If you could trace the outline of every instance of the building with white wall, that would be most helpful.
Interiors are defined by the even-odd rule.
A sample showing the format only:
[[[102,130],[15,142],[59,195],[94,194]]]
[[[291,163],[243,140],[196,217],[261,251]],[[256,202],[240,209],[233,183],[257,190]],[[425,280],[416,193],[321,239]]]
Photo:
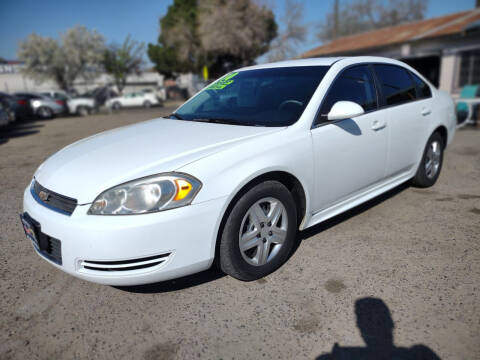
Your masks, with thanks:
[[[23,64],[18,61],[7,61],[0,64],[0,91],[9,93],[20,92],[41,92],[51,90],[58,90],[57,85],[52,81],[48,81],[38,82],[23,74],[22,72]],[[159,86],[163,86],[163,76],[152,70],[147,70],[138,74],[134,74],[127,77],[127,83],[123,92],[128,92],[137,91],[143,89],[149,89],[156,90]],[[88,91],[100,86],[105,86],[113,83],[113,79],[108,74],[102,74],[89,82],[78,78],[74,85],[75,89],[80,93]]]

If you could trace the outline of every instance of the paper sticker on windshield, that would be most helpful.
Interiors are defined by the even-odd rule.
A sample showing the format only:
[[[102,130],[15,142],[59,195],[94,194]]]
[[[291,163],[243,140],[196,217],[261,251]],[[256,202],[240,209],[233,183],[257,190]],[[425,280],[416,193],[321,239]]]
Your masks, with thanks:
[[[231,79],[234,77],[238,74],[238,72],[234,72],[234,73],[229,74],[223,78],[219,80],[210,86],[209,85],[208,89],[215,90],[219,90],[223,89],[234,82],[235,81]]]

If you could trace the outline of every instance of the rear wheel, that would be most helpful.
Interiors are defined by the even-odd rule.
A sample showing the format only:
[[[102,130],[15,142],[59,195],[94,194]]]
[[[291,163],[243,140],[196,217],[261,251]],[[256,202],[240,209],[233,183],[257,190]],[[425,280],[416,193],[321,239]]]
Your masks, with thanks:
[[[412,181],[412,185],[423,188],[433,186],[439,177],[443,162],[443,158],[444,142],[442,136],[436,131],[429,139],[425,148],[423,156],[416,174]]]
[[[150,108],[152,106],[151,102],[147,100],[147,102],[146,100],[143,104],[143,107],[148,108]]]
[[[49,107],[45,106],[41,106],[37,111],[37,115],[42,119],[48,119],[53,117],[53,112]]]
[[[112,109],[117,110],[119,110],[121,108],[121,104],[118,102],[114,102],[112,105]]]
[[[84,106],[79,106],[77,110],[77,113],[78,115],[83,117],[89,115],[90,111],[90,109],[88,107]]]
[[[275,181],[266,181],[254,187],[244,194],[233,207],[224,226],[220,244],[219,259],[221,269],[226,273],[240,280],[249,281],[258,279],[271,273],[277,269],[287,260],[295,241],[297,223],[296,208],[294,200],[288,189],[280,183]]]

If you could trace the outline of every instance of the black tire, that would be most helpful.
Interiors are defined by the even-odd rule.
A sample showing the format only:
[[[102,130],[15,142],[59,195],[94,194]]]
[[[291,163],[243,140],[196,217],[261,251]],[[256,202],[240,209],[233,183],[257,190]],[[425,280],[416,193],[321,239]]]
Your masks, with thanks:
[[[112,109],[115,110],[119,110],[121,108],[121,104],[118,102],[114,102],[112,105]]]
[[[151,102],[147,100],[147,102],[146,100],[143,104],[143,107],[148,108],[150,108],[152,106]]]
[[[88,116],[90,113],[90,108],[86,106],[79,106],[77,109],[77,114],[82,117]]]
[[[219,250],[219,264],[222,271],[235,278],[244,281],[250,281],[259,279],[273,272],[286,262],[291,252],[294,245],[297,232],[297,221],[296,206],[293,198],[287,187],[276,181],[266,181],[255,186],[245,193],[236,203],[231,210],[225,223],[221,236]],[[272,198],[279,201],[283,206],[287,219],[286,237],[281,246],[274,256],[263,265],[252,265],[245,260],[240,249],[239,240],[242,223],[249,209],[260,200],[265,198]],[[266,238],[260,239],[266,245]],[[282,215],[280,222],[284,221]],[[258,248],[253,251],[259,251]]]
[[[433,186],[436,182],[440,174],[442,168],[443,162],[443,155],[445,146],[444,141],[440,133],[436,132],[431,135],[431,136],[427,142],[424,151],[423,155],[416,174],[412,181],[412,185],[417,187],[424,188]],[[428,171],[427,170],[427,165],[430,160],[429,151],[435,143],[438,144],[439,153],[438,160],[439,161],[437,169],[434,174]]]
[[[44,119],[49,119],[53,117],[53,111],[47,106],[41,106],[37,111],[36,113],[39,118]]]

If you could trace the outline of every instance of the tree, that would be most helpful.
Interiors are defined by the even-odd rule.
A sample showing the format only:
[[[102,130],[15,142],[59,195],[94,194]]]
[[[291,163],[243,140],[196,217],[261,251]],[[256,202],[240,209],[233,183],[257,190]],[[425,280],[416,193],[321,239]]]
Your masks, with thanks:
[[[320,25],[320,30],[317,35],[321,41],[330,41],[339,37],[395,25],[405,22],[423,19],[426,10],[427,0],[353,0],[339,4],[339,0],[335,0],[334,4],[333,11],[327,14],[325,19]]]
[[[285,0],[285,13],[282,19],[282,23],[284,24],[284,28],[272,42],[270,48],[268,59],[270,62],[283,60],[294,57],[297,52],[296,50],[301,43],[305,41],[306,33],[306,27],[303,23],[303,12],[304,8],[302,2],[291,0]]]
[[[103,64],[105,71],[113,77],[119,92],[121,92],[125,86],[128,75],[140,71],[140,67],[143,63],[144,43],[140,43],[137,41],[131,39],[130,34],[125,40],[122,45],[112,44],[106,49],[104,53]]]
[[[58,87],[66,91],[70,90],[73,86],[75,80],[81,77],[85,79],[90,79],[98,75],[104,51],[104,40],[102,36],[95,31],[91,31],[81,25],[68,30],[62,35],[60,41],[49,37],[43,37],[36,34],[31,34],[25,41],[21,42],[18,51],[18,56],[25,64],[24,71],[27,75],[40,82],[47,80],[51,80],[55,81]]]
[[[158,38],[158,44],[148,44],[148,48],[147,53],[150,59],[155,65],[156,70],[168,78],[172,78],[174,73],[179,72],[198,71],[200,66],[198,59],[200,44],[196,31],[197,27],[197,0],[175,0],[169,7],[166,15],[160,19],[160,34]]]
[[[238,67],[252,64],[256,58],[269,50],[269,44],[275,37],[277,33],[277,25],[272,11],[265,6],[260,5],[250,0],[227,1],[223,0],[203,0],[199,2],[198,19],[198,33],[205,56],[212,73],[218,75]]]
[[[266,7],[258,4],[252,0],[238,0],[234,1],[218,0],[174,0],[167,13],[160,21],[161,31],[157,45],[149,44],[148,53],[150,60],[154,63],[157,70],[168,77],[176,73],[192,71],[197,72],[205,65],[210,68],[210,73],[216,76],[229,70],[234,67],[253,63],[254,59],[268,50],[271,40],[276,36],[277,26],[275,22],[273,13]]]

